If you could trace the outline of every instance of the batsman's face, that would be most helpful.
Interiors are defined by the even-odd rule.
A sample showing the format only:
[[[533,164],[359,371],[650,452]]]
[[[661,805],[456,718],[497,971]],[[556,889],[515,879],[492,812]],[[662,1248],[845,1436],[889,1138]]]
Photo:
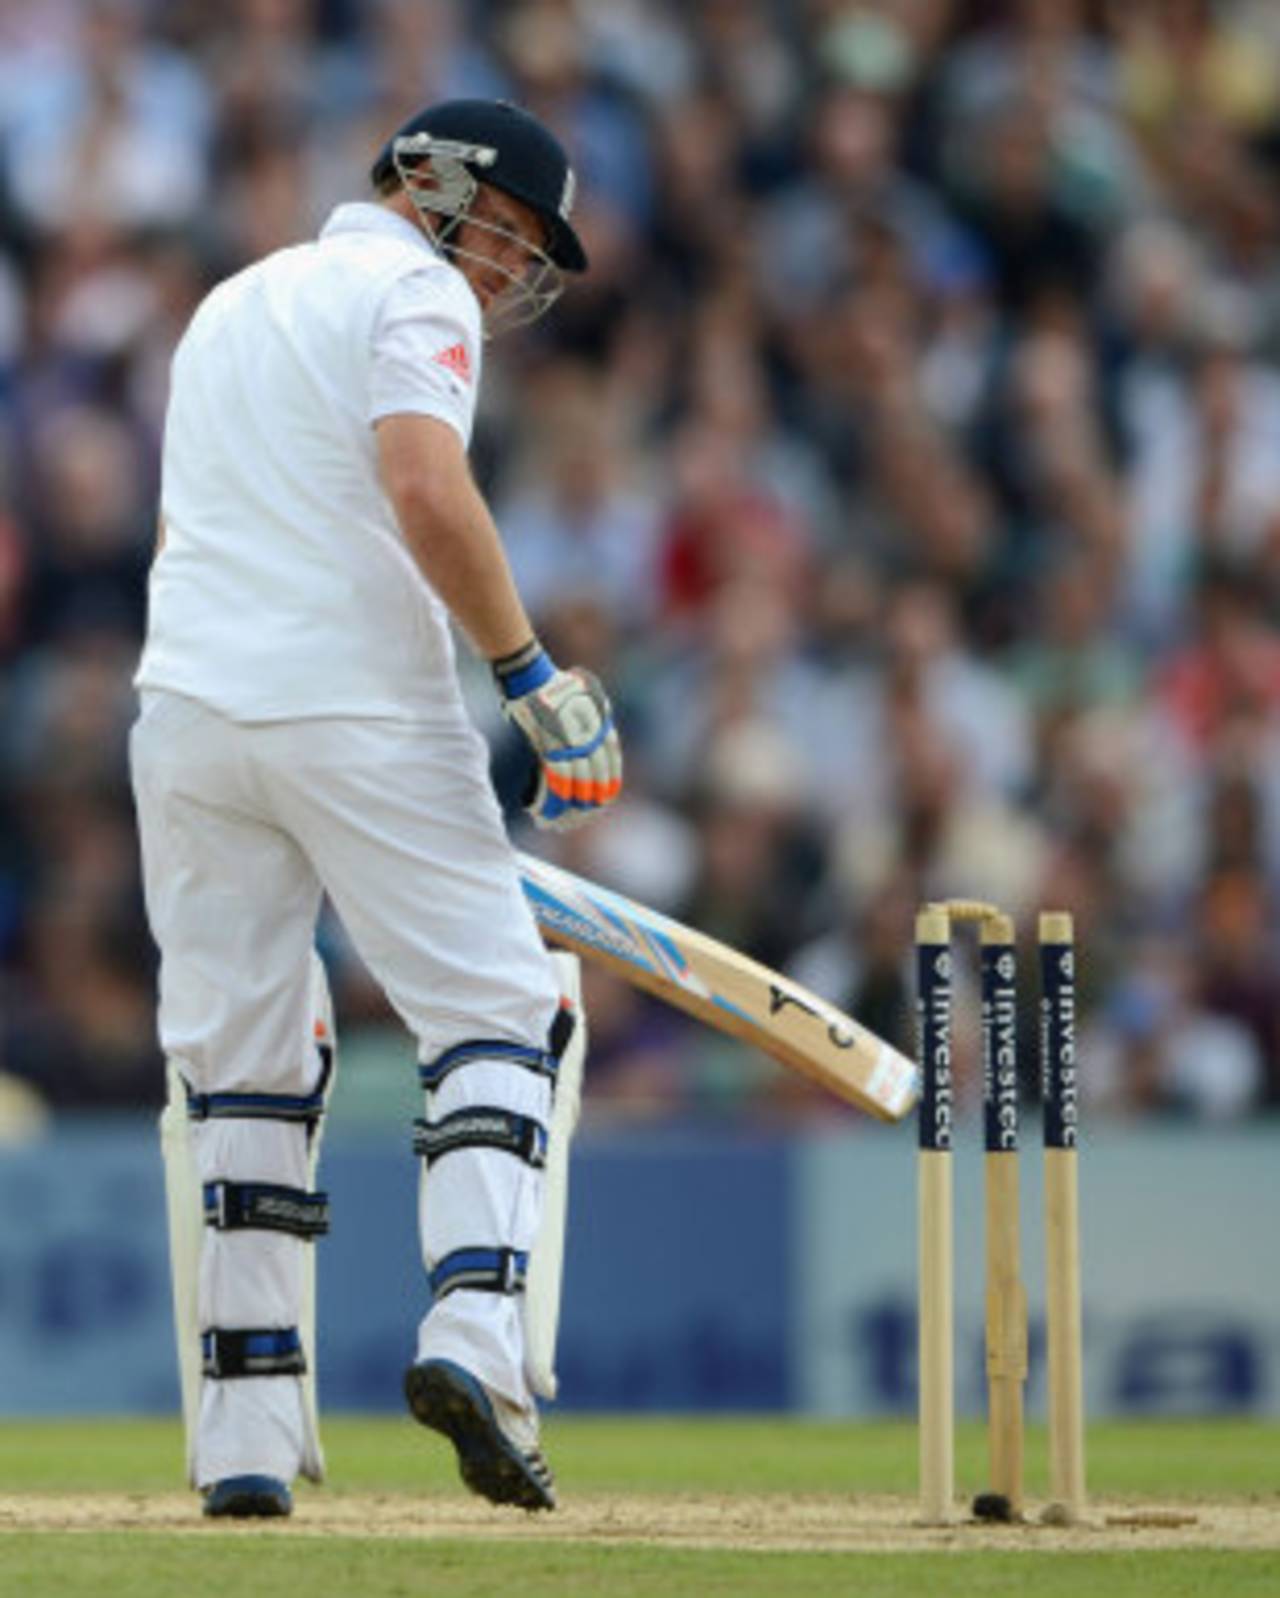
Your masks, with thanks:
[[[558,274],[545,253],[547,227],[537,213],[526,203],[482,183],[453,241],[452,258],[467,279],[484,311],[487,331],[493,332],[504,322],[514,325],[532,318],[558,290]]]
[[[529,206],[510,196],[482,184],[456,237],[462,268],[484,309],[515,280],[520,282],[541,258],[544,230],[541,220]]]

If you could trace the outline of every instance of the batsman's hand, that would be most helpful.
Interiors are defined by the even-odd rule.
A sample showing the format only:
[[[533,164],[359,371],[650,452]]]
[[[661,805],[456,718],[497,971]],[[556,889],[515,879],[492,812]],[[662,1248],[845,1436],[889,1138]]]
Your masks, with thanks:
[[[525,807],[538,828],[560,831],[571,830],[615,801],[622,788],[622,754],[609,700],[596,675],[582,668],[560,671],[535,639],[521,650],[492,663],[504,711],[528,739],[539,765]]]

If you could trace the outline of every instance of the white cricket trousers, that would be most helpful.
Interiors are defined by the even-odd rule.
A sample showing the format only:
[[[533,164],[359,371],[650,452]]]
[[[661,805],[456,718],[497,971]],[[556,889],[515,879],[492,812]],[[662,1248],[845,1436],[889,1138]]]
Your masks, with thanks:
[[[150,691],[131,735],[131,759],[149,920],[160,950],[159,1031],[162,1045],[194,1094],[307,1095],[318,1086],[321,1065],[311,1037],[309,964],[322,893],[327,893],[361,955],[413,1035],[423,1062],[478,1039],[544,1050],[559,998],[555,974],[527,907],[488,773],[485,743],[468,723],[438,729],[389,721],[330,719],[248,724],[233,722],[189,697]],[[421,1186],[420,1233],[427,1270],[458,1248],[531,1250],[540,1214],[541,1172],[503,1149],[460,1148],[433,1162]],[[295,1477],[305,1441],[300,1377],[271,1375],[203,1380],[196,1453],[197,1485],[248,1472]],[[200,1328],[289,1328],[300,1323],[303,1250],[318,1245],[281,1232],[205,1228],[200,1268]],[[419,1326],[417,1356],[454,1358],[512,1404],[529,1407],[520,1298],[504,1293],[459,1288],[438,1301]],[[306,1128],[283,1120],[215,1118],[192,1122],[193,1150],[201,1181],[262,1182],[302,1188],[307,1180]],[[498,1109],[549,1125],[551,1086],[546,1076],[480,1050],[427,1096],[428,1121],[473,1107]]]

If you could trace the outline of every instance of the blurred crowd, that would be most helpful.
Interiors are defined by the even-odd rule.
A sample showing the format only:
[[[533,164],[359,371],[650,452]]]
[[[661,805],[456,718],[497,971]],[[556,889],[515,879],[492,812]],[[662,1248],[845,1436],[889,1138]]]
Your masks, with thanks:
[[[551,650],[597,669],[620,706],[630,786],[616,813],[558,845],[558,858],[793,973],[910,1047],[912,916],[923,899],[957,894],[999,901],[1032,938],[1037,907],[1073,910],[1083,957],[1082,1070],[1097,1114],[1241,1117],[1280,1107],[1280,10],[1253,0],[233,0],[0,0],[0,1065],[8,1092],[59,1111],[154,1105],[162,1088],[153,1021],[154,958],[141,908],[125,752],[156,507],[168,356],[210,284],[266,251],[311,236],[334,203],[366,194],[368,161],[390,128],[423,103],[460,94],[509,95],[557,128],[580,169],[580,223],[595,269],[537,329],[490,348],[474,461]],[[591,971],[591,1113],[628,1119],[702,1110],[769,1121],[840,1113],[775,1069]],[[323,930],[353,1068],[398,1033],[336,923]],[[518,832],[519,760],[477,665],[469,683]],[[960,1048],[967,1102],[974,1092],[972,1021]]]

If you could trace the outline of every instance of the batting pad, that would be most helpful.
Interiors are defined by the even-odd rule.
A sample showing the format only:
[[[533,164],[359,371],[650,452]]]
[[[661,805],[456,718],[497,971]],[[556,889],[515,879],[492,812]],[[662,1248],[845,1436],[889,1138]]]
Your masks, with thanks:
[[[159,1122],[165,1178],[173,1303],[186,1448],[186,1465],[189,1484],[197,1487],[196,1446],[202,1391],[202,1356],[198,1301],[200,1263],[205,1234],[203,1191],[193,1147],[187,1086],[175,1061],[167,1063],[167,1101]],[[316,1265],[314,1245],[304,1250],[302,1292],[297,1325],[307,1366],[301,1392],[305,1434],[301,1472],[313,1481],[323,1480],[325,1465],[320,1439],[316,1383]],[[306,1047],[326,1048],[332,1053],[326,1093],[331,1093],[336,1071],[336,1041],[331,997],[323,964],[313,950],[311,958],[311,1017]],[[307,1152],[308,1188],[314,1192],[323,1123],[323,1114],[312,1129]]]
[[[529,1264],[524,1300],[525,1344],[525,1374],[533,1393],[547,1400],[556,1398],[555,1354],[560,1311],[568,1194],[568,1162],[571,1139],[579,1118],[586,1047],[586,1021],[581,998],[581,971],[578,957],[560,950],[551,953],[563,999],[573,1011],[575,1026],[558,1065],[548,1138],[541,1217]]]
[[[160,1117],[160,1138],[164,1165],[173,1303],[186,1447],[186,1463],[189,1485],[196,1486],[195,1463],[196,1427],[200,1402],[202,1357],[197,1305],[198,1271],[204,1228],[201,1187],[191,1146],[185,1083],[172,1059],[167,1063],[167,1101]]]

